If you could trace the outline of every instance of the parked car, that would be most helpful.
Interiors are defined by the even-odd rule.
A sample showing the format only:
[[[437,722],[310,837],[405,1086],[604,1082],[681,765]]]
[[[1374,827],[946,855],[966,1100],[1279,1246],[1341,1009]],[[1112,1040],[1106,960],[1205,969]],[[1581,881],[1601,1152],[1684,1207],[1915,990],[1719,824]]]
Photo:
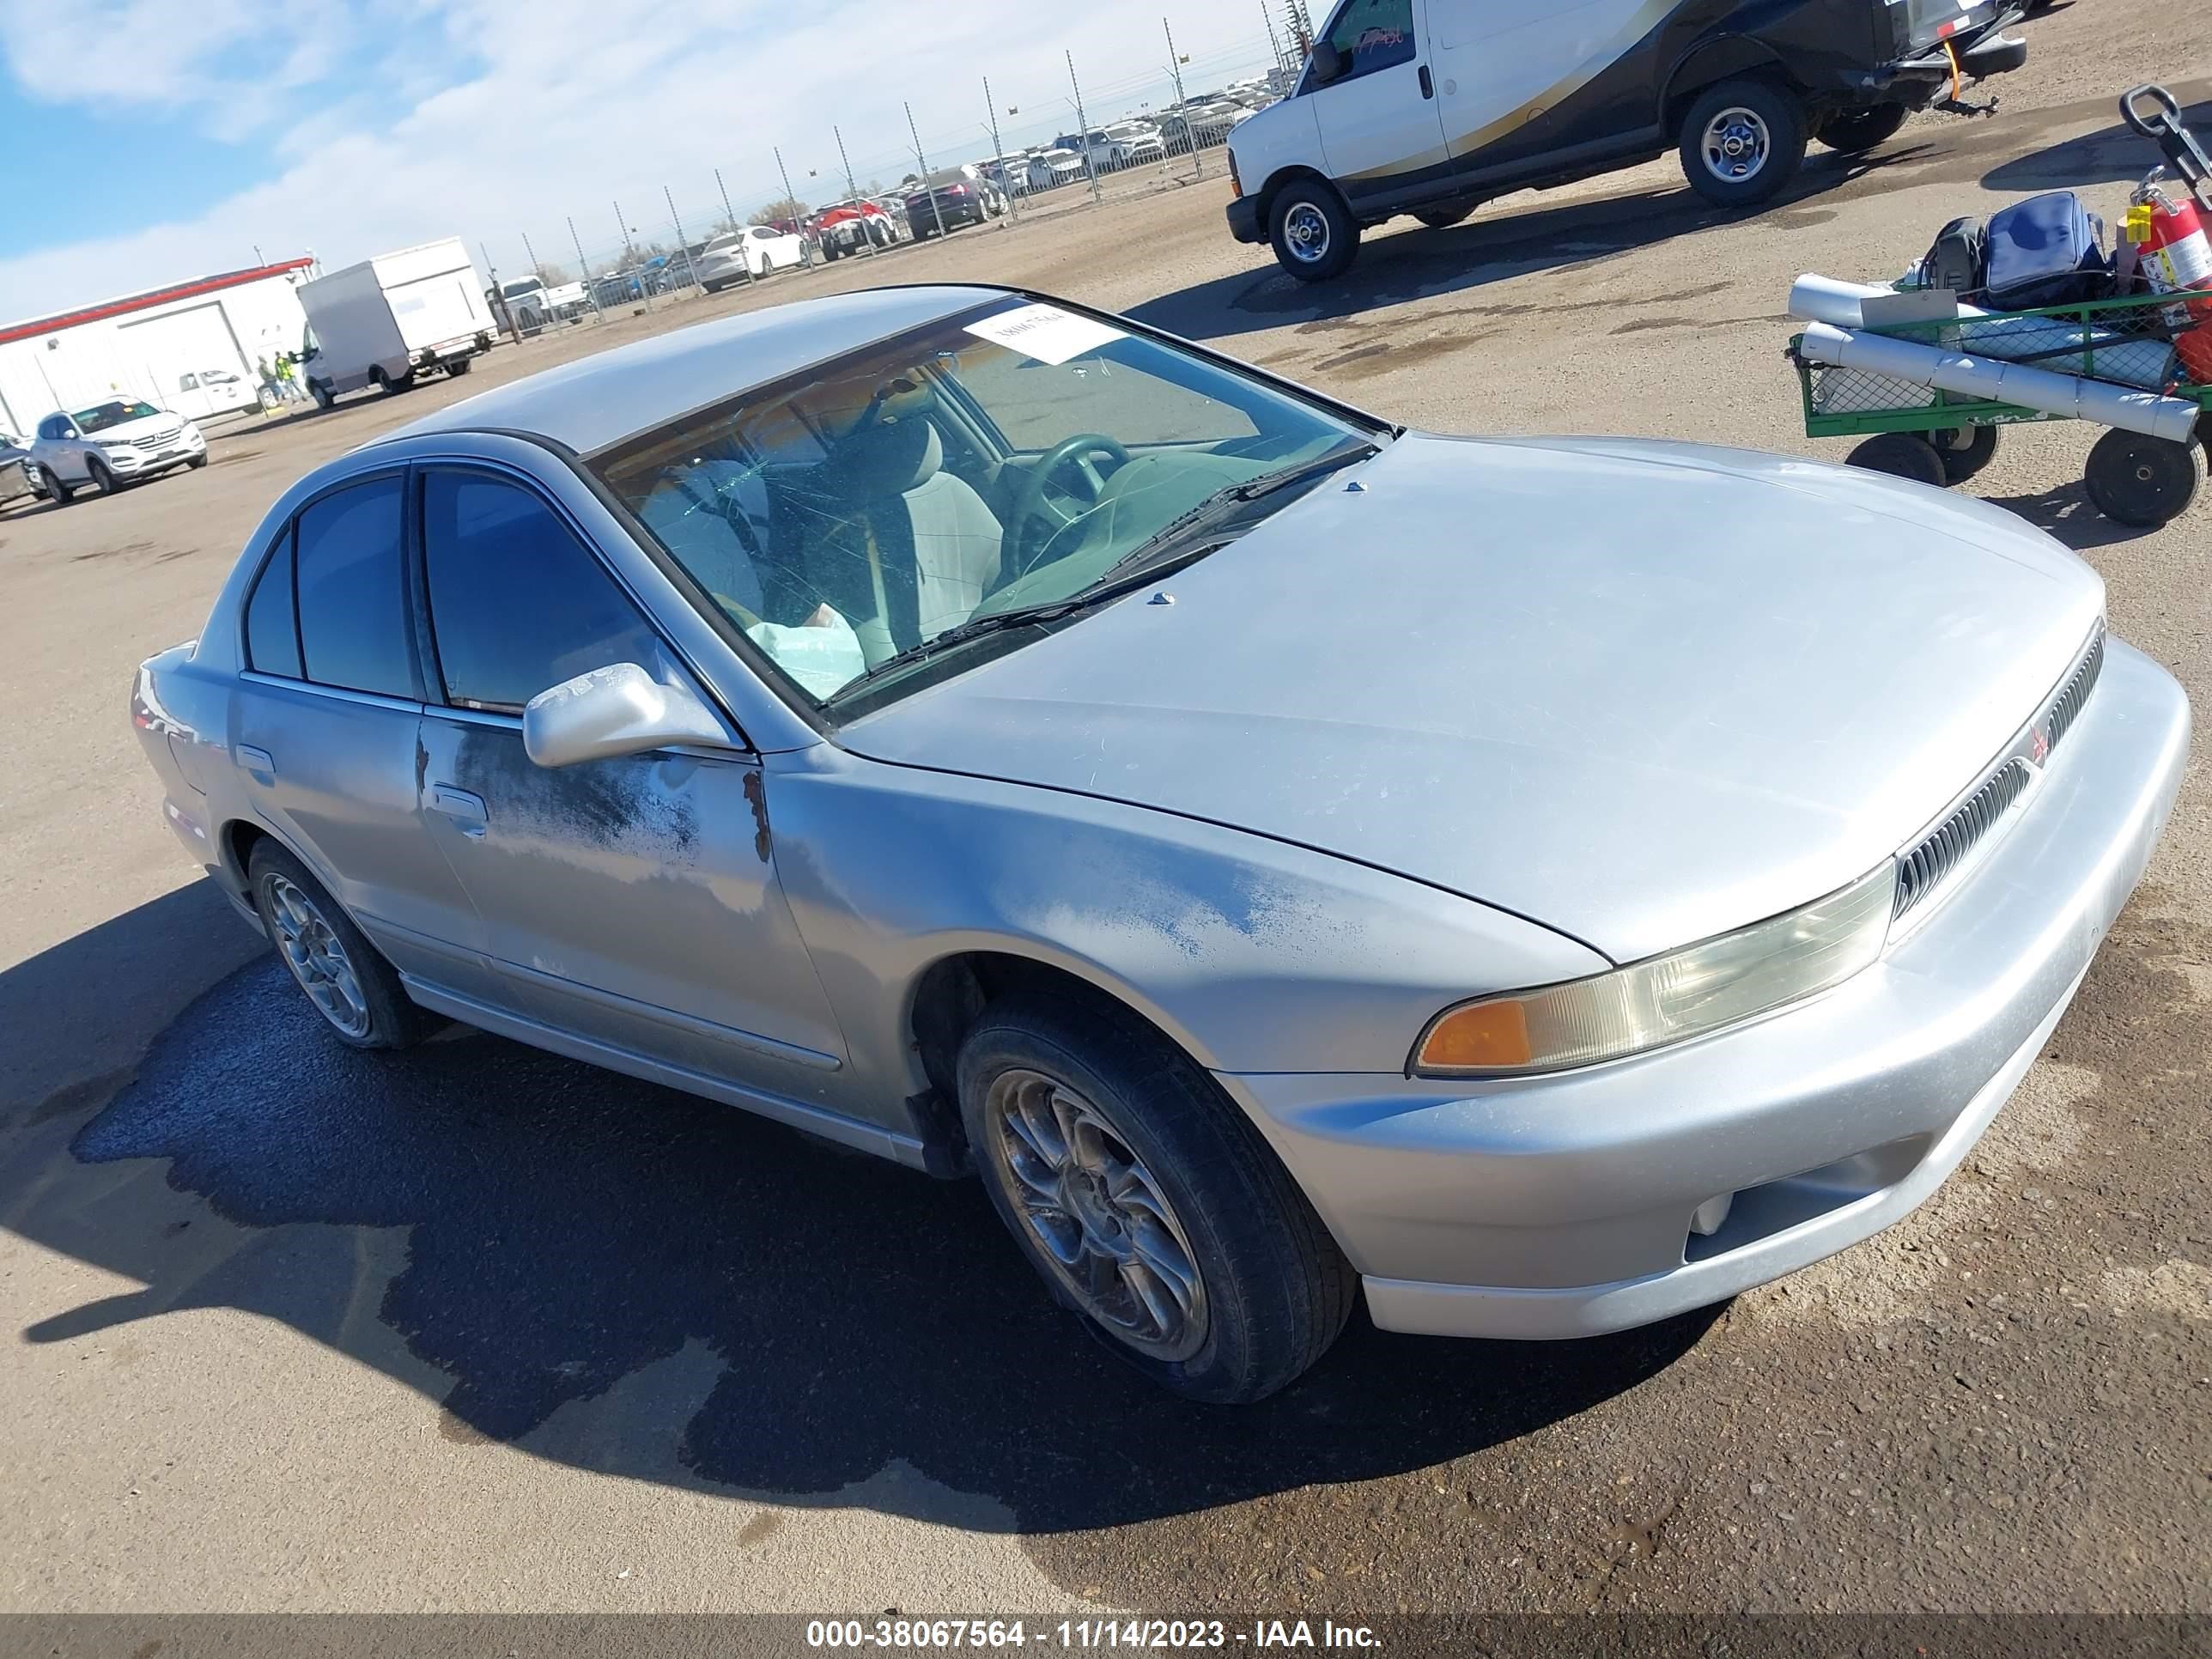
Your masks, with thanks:
[[[1214,103],[1187,105],[1169,112],[1162,120],[1160,134],[1169,150],[1181,152],[1211,147],[1224,142],[1233,129],[1251,116],[1252,112],[1231,100]]]
[[[205,441],[198,426],[188,419],[138,399],[117,398],[72,411],[57,411],[39,422],[29,451],[29,462],[39,472],[39,492],[59,504],[68,504],[78,489],[88,486],[111,495],[129,483],[180,466],[198,468],[206,465]]]
[[[536,334],[552,324],[568,320],[589,307],[589,298],[581,281],[549,286],[543,279],[535,276],[501,284],[497,292],[518,331],[526,335]]]
[[[1242,125],[1231,139],[1230,232],[1240,242],[1271,242],[1282,267],[1303,281],[1329,281],[1350,268],[1362,230],[1407,212],[1434,228],[1456,223],[1486,199],[1518,190],[1548,187],[1652,160],[1675,148],[1692,187],[1717,205],[1741,208],[1768,201],[1798,173],[1808,138],[1849,154],[1874,148],[1958,79],[2006,72],[2026,63],[2027,46],[2001,31],[2014,14],[1997,0],[1618,0],[1534,12],[1481,0],[1340,0],[1320,33],[1293,95]]]
[[[187,854],[265,935],[337,1041],[398,1048],[447,1018],[735,1105],[937,1175],[976,1174],[1020,1249],[1059,1298],[1133,1364],[1197,1399],[1257,1399],[1314,1363],[1361,1299],[1385,1330],[1520,1339],[1578,1336],[1668,1317],[1803,1267],[1904,1216],[1966,1158],[2047,1040],[2152,852],[2188,757],[2189,708],[2166,670],[2106,632],[2100,577],[2049,535],[1989,507],[1858,470],[1645,440],[1439,438],[1401,428],[1132,322],[1006,289],[945,286],[863,292],[763,310],[614,349],[453,404],[317,468],[283,495],[248,541],[198,637],[142,665],[131,717]]]
[[[1030,158],[1029,174],[1031,190],[1040,191],[1054,189],[1063,185],[1083,181],[1089,176],[1084,159],[1079,153],[1064,148],[1050,148]]]
[[[965,226],[982,224],[1006,213],[1008,205],[1006,195],[970,163],[932,173],[926,183],[912,188],[904,200],[908,220],[916,240],[930,239],[942,229],[947,233]]]
[[[883,249],[902,240],[901,227],[882,204],[864,197],[836,203],[817,213],[814,222],[814,234],[825,261],[832,261],[872,248]]]
[[[30,464],[29,441],[0,431],[0,505],[25,496],[36,496],[40,492],[33,479]]]
[[[995,156],[975,165],[984,177],[1009,198],[1027,194],[1031,188],[1030,173],[1030,155],[1025,152]]]
[[[701,284],[710,295],[744,280],[763,280],[775,270],[799,267],[805,262],[805,241],[803,236],[770,226],[754,226],[710,240],[696,266]]]
[[[1126,121],[1109,125],[1104,130],[1115,167],[1124,167],[1160,161],[1165,158],[1166,148],[1160,129],[1148,121]]]

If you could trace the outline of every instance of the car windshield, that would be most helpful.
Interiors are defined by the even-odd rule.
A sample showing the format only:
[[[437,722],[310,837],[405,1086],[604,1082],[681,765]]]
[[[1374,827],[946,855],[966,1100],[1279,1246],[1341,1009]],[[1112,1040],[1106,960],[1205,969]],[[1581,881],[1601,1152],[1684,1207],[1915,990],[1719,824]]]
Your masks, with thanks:
[[[860,696],[870,707],[972,664],[985,637],[1011,649],[1042,635],[1022,624],[1066,622],[1113,599],[1128,580],[1211,550],[1291,501],[1326,469],[1364,458],[1385,433],[1185,349],[1053,305],[1007,297],[831,361],[795,379],[619,444],[592,460],[601,477],[704,594],[807,699],[848,714]]]
[[[130,422],[157,415],[160,411],[154,406],[143,401],[112,401],[75,412],[72,418],[81,433],[90,434]]]
[[[544,285],[535,278],[506,283],[501,289],[501,296],[509,300],[520,298],[541,290]]]

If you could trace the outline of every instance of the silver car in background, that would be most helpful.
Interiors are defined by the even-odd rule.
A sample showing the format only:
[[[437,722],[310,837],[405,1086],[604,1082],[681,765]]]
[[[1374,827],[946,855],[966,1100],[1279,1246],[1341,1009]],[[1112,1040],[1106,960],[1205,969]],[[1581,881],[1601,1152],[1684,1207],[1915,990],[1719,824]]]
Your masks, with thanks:
[[[1813,462],[1640,441],[1455,439],[1409,432],[1128,321],[1016,292],[947,285],[825,297],[638,342],[458,404],[302,478],[250,541],[199,638],[143,665],[132,714],[179,839],[281,955],[340,1041],[398,1048],[441,1016],[738,1106],[936,1175],[978,1174],[1019,1248],[1084,1325],[1167,1387],[1209,1401],[1261,1398],[1317,1360],[1360,1299],[1388,1330],[1547,1339],[1617,1329],[1720,1300],[1861,1240],[1923,1201],[1979,1138],[2045,1043],[2143,869],[2179,785],[2190,714],[2172,678],[2106,630],[2100,579],[2056,541],[1993,507]]]
[[[29,465],[37,471],[40,493],[63,505],[72,500],[77,489],[87,486],[109,495],[131,482],[180,466],[198,468],[207,465],[206,443],[198,426],[191,420],[139,399],[114,398],[70,411],[57,411],[39,422],[31,447]]]

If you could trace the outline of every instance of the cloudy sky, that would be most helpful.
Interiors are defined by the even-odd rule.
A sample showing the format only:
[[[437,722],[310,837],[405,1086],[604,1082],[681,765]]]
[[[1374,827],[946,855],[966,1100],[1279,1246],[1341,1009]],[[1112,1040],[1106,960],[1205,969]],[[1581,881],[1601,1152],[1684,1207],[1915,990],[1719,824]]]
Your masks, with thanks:
[[[1007,147],[1075,126],[1065,53],[1073,51],[1093,123],[1166,96],[1164,3],[1194,92],[1265,68],[1268,60],[1262,0],[0,0],[0,117],[13,188],[0,224],[0,323],[198,275],[312,251],[330,266],[437,235],[459,234],[507,272],[523,266],[526,234],[540,259],[574,265],[569,216],[593,259],[621,240],[614,203],[640,237],[666,234],[666,189],[695,236],[722,210],[716,169],[738,215],[781,193],[771,147],[780,143],[798,195],[815,202],[845,193],[832,124],[840,126],[858,179],[894,181],[912,166],[906,100],[933,167],[990,154],[982,76],[988,75]]]

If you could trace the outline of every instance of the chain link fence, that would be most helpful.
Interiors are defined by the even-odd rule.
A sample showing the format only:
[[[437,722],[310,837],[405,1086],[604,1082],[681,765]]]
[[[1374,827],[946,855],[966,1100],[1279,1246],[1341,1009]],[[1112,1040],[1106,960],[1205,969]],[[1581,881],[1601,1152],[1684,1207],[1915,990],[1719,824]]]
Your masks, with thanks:
[[[940,235],[1125,203],[1227,177],[1226,139],[1236,125],[1286,92],[1302,66],[1310,33],[1302,0],[1259,0],[1251,44],[1188,57],[1176,52],[1172,20],[1164,19],[1160,68],[1090,85],[1070,53],[1064,83],[1008,88],[979,74],[966,123],[950,112],[951,89],[930,94],[926,112],[906,106],[908,145],[870,155],[850,155],[841,127],[749,145],[753,154],[684,183],[641,181],[635,191],[602,204],[580,203],[558,222],[517,227],[479,243],[495,316],[511,337],[526,338],[643,312],[748,283],[775,283],[831,263],[885,257]]]

